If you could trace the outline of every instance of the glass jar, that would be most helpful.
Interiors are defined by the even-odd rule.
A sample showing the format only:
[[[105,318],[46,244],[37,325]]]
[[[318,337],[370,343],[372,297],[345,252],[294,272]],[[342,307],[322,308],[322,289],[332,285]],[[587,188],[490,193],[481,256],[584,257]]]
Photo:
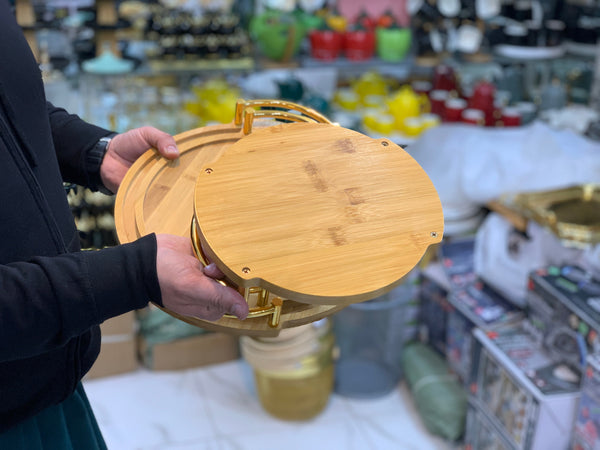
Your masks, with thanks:
[[[285,420],[297,421],[310,419],[322,412],[328,403],[333,388],[334,374],[333,354],[334,350],[334,337],[329,319],[322,319],[310,324],[282,330],[276,338],[259,338],[244,336],[240,339],[242,357],[254,368],[254,379],[258,397],[263,408],[272,416]]]

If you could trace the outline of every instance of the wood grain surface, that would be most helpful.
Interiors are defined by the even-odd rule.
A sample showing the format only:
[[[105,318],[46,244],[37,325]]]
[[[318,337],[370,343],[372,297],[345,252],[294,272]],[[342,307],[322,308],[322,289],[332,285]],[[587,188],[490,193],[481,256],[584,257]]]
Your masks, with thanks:
[[[205,163],[215,161],[225,149],[243,136],[240,128],[229,125],[214,125],[193,130],[174,136],[181,154],[175,162],[162,157],[153,149],[147,151],[134,163],[127,173],[116,195],[114,212],[117,235],[121,243],[130,242],[151,232],[175,234],[181,236],[189,236],[191,220],[193,216],[194,188],[198,174]]]
[[[205,163],[197,178],[194,196],[194,209],[203,250],[237,286],[260,286],[283,297],[300,302],[328,305],[369,300],[392,289],[419,261],[429,246],[441,241],[443,233],[443,214],[440,200],[430,178],[408,153],[387,139],[373,139],[360,133],[333,125],[294,123],[255,130],[232,145],[216,161]]]

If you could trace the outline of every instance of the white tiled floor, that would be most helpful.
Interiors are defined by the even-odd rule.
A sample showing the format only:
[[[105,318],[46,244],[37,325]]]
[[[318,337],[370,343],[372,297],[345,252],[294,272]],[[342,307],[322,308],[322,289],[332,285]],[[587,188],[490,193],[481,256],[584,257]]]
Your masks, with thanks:
[[[318,450],[384,450],[388,449],[411,450],[443,450],[453,448],[427,432],[414,408],[409,392],[403,384],[386,396],[369,400],[355,400],[333,394],[326,409],[314,419],[306,422],[286,422],[269,416],[261,407],[254,390],[252,370],[244,360],[178,372],[152,372],[141,369],[129,374],[85,381],[84,385],[104,436],[110,450]]]

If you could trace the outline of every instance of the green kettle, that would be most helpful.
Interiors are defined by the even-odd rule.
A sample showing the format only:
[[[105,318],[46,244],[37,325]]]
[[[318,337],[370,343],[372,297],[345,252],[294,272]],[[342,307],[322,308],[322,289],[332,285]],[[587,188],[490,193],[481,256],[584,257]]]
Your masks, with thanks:
[[[306,29],[303,23],[293,14],[272,10],[268,10],[251,18],[249,26],[250,35],[260,52],[265,56],[271,60],[285,62],[290,60],[297,54],[301,44],[306,35]]]

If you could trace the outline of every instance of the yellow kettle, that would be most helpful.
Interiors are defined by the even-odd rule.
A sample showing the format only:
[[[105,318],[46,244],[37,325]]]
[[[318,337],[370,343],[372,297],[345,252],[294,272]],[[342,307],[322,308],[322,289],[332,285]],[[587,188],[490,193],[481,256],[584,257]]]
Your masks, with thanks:
[[[421,114],[428,113],[430,109],[429,101],[426,95],[417,93],[408,85],[403,85],[388,99],[387,104],[390,113],[395,119],[395,123],[398,130],[402,131],[404,128],[404,123],[407,118],[419,117]]]

